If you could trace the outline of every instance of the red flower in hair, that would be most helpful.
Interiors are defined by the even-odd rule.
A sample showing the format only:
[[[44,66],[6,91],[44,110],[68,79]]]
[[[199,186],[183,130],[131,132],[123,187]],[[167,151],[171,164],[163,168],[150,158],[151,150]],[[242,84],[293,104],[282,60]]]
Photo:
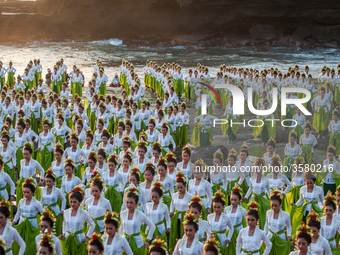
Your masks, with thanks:
[[[100,180],[97,178],[94,180],[97,182]]]
[[[178,173],[177,178],[181,178],[183,177],[179,174]]]
[[[151,163],[146,164],[149,166],[150,166],[154,165]]]
[[[44,242],[49,242],[48,237],[46,235],[43,239]]]
[[[211,241],[210,243],[209,241],[209,245],[214,246],[215,244],[215,243]]]
[[[73,190],[76,192],[79,192],[80,191],[79,187],[77,187]]]
[[[98,240],[96,235],[93,235],[92,238],[93,241],[97,241]]]
[[[312,220],[316,220],[318,218],[314,215],[313,215],[309,218]]]
[[[44,214],[44,218],[48,218],[50,216],[48,214]]]
[[[135,192],[137,190],[133,188],[129,191],[131,192]]]
[[[97,171],[95,170],[93,173],[93,175],[97,175]]]
[[[156,188],[160,188],[162,186],[158,183],[156,184],[155,185]]]
[[[26,180],[26,183],[31,183],[31,180],[27,179],[29,180]]]
[[[240,189],[236,188],[235,187],[234,192],[239,192],[239,190]]]
[[[161,247],[161,244],[159,243],[155,243],[154,246],[157,247]]]
[[[222,198],[222,196],[220,195],[216,195],[217,198]]]
[[[137,172],[139,171],[135,168],[131,171],[136,172]]]
[[[332,201],[334,200],[330,197],[328,197],[327,199],[328,201]]]
[[[252,204],[250,207],[250,208],[255,209],[257,208],[257,205],[256,204]]]
[[[273,161],[278,162],[278,159],[276,158],[274,158]]]
[[[200,201],[200,199],[196,198],[194,198],[193,201],[195,203],[199,203]]]
[[[189,221],[193,221],[193,217],[189,216],[188,219]]]
[[[5,206],[5,203],[3,202],[2,201],[1,206]]]
[[[168,158],[173,158],[173,155],[171,153],[169,156],[168,154]]]
[[[306,228],[302,228],[301,230],[301,234],[302,233],[306,234],[307,232]]]
[[[113,218],[112,217],[112,214],[110,214],[106,217],[109,219]]]
[[[185,147],[184,150],[187,151],[190,149],[187,147]]]

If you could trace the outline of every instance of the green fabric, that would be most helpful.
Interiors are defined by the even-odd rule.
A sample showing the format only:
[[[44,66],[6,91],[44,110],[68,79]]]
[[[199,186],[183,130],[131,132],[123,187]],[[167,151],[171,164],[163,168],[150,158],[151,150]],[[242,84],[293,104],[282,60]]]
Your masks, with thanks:
[[[56,220],[54,224],[54,227],[55,235],[58,236],[62,234],[63,217],[63,215],[59,214],[56,218]]]
[[[65,146],[65,140],[62,135],[60,136],[56,135],[56,138],[55,139],[57,144],[59,142],[60,143],[62,148],[66,147]]]
[[[105,83],[101,83],[99,89],[99,95],[106,95],[106,88],[107,90],[106,85]]]
[[[92,112],[91,110],[90,119],[90,128],[92,131],[93,132],[95,131],[96,127],[96,116],[95,112]]]
[[[82,228],[82,230],[72,233],[68,232],[69,234],[65,241],[64,239],[60,240],[62,248],[63,254],[64,255],[75,255],[86,254],[86,243],[80,242],[79,244],[76,235],[84,232]]]
[[[132,251],[134,255],[146,255],[148,251],[148,249],[144,247],[144,244],[142,247],[138,248],[134,237],[139,235],[142,233],[134,233],[136,234],[128,235],[125,234],[126,239],[130,245]]]
[[[317,207],[315,202],[311,202],[305,201],[302,205],[298,206],[294,205],[293,204],[291,212],[292,230],[292,238],[295,238],[297,228],[301,223],[302,222],[304,217],[305,209],[308,203],[311,203],[314,210],[319,216],[323,214],[323,210]]]
[[[20,176],[21,167],[20,163],[21,164],[20,162],[23,158],[23,147],[18,147],[20,148],[17,148],[16,154],[17,166],[18,176]]]
[[[73,96],[75,97],[76,94],[80,96],[81,98],[82,96],[82,84],[81,82],[77,82],[73,84],[74,92]]]
[[[301,146],[302,154],[301,156],[304,157],[305,161],[305,163],[310,164],[312,159],[312,148],[311,144],[302,144],[304,145],[299,145]]]
[[[37,157],[36,159],[41,165],[44,169],[45,171],[50,168],[53,160],[53,152],[48,150],[47,145],[43,147],[43,149],[37,152]]]
[[[8,72],[7,75],[7,83],[11,88],[14,84],[14,76],[13,72]]]
[[[325,113],[325,109],[324,108],[328,106],[318,106],[320,107],[318,112],[314,113],[313,120],[313,127],[316,131],[317,132],[322,135],[327,135],[328,133],[329,117],[329,113]]]
[[[330,134],[329,142],[329,145],[333,145],[336,149],[336,156],[338,157],[340,154],[340,131],[336,131]]]
[[[102,233],[100,230],[100,228],[98,224],[99,219],[100,220],[104,220],[105,216],[104,215],[96,218],[92,218],[92,219],[95,223],[95,231],[98,233]]]
[[[297,137],[296,141],[297,141],[298,144],[300,140],[301,135],[304,133],[303,127],[302,129],[301,125],[299,125],[295,126],[292,130],[291,128],[289,132],[289,136],[290,138],[290,134],[294,131]]]
[[[179,140],[178,147],[182,147],[187,145],[186,144],[188,143],[188,126],[187,124],[183,124],[183,125],[180,129]]]
[[[238,224],[234,226],[234,231],[232,236],[231,241],[229,244],[229,246],[225,248],[226,253],[224,254],[236,254],[236,244],[237,238],[239,234],[239,231],[236,229],[243,224],[242,223]],[[228,231],[229,233],[229,230]]]
[[[185,85],[185,99],[190,100],[190,82],[186,82]]]
[[[258,207],[259,217],[259,224],[261,229],[265,229],[264,228],[266,217],[266,213],[270,208],[270,203],[268,198],[264,198],[265,193],[263,192],[260,194],[256,194],[253,192],[252,194],[256,202],[259,203],[259,209]]]
[[[30,117],[31,123],[31,128],[37,135],[38,133],[38,123],[36,117],[35,119],[35,115],[33,111],[31,114],[31,119]]]
[[[167,235],[166,231],[162,234],[161,234],[159,230],[159,226],[163,224],[165,228],[165,230],[168,228],[166,226],[166,222],[165,217],[163,220],[155,224],[156,228],[154,232],[154,236],[153,237],[154,239],[159,238],[165,242],[167,242]]]
[[[25,255],[36,255],[37,252],[36,247],[35,238],[40,232],[39,228],[37,228],[33,227],[29,220],[30,219],[37,219],[37,216],[33,217],[29,217],[25,218],[25,220],[18,225],[13,226],[18,232],[23,239],[25,241],[26,245]],[[17,244],[12,246],[14,253],[15,254],[19,254],[15,252],[19,250],[19,248]]]
[[[241,249],[242,252],[247,253],[247,255],[255,254],[259,252],[260,252],[260,250],[250,251],[244,250],[246,249]]]
[[[105,198],[106,198],[110,201],[112,208],[113,211],[117,213],[120,213],[121,208],[123,199],[122,196],[123,195],[114,188],[119,186],[117,184],[113,186],[106,185],[106,190],[104,194]]]
[[[272,255],[289,255],[290,251],[290,241],[282,239],[282,238],[276,235],[282,234],[286,231],[284,229],[276,233],[274,233],[270,230],[269,231],[273,233],[272,237],[271,236],[270,240],[272,243],[272,247],[269,254]]]
[[[179,227],[178,224],[178,216],[180,212],[179,212],[176,210],[175,210],[173,215],[171,218],[171,230],[169,240],[169,251],[172,252],[173,252],[176,245],[177,241],[176,239],[180,239],[184,234],[184,230],[182,224]],[[183,220],[185,212],[181,212],[181,220],[179,221],[183,222]],[[178,236],[178,226],[180,229],[180,236]]]
[[[286,195],[283,201],[282,205],[282,209],[289,213],[291,215],[292,208],[290,205],[291,203],[295,204],[299,199],[300,193],[300,188],[303,186],[297,186],[293,185],[293,186],[290,190]]]
[[[170,190],[164,192],[162,197],[163,203],[167,205],[167,206],[170,211],[170,206],[172,198],[170,192]]]

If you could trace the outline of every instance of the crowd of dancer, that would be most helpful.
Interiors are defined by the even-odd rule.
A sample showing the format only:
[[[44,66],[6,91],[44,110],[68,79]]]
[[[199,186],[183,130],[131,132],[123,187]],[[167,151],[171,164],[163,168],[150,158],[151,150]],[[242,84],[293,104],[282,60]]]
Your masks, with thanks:
[[[132,63],[123,60],[120,69],[120,77],[115,76],[110,84],[102,63],[97,59],[91,81],[85,81],[84,75],[76,65],[70,73],[62,58],[42,79],[43,68],[38,59],[29,62],[22,75],[18,75],[11,61],[6,69],[0,61],[1,110],[0,181],[0,254],[15,255],[55,254],[59,255],[100,254],[147,254],[158,255],[173,254],[240,255],[297,254],[304,255],[339,254],[340,212],[340,127],[338,107],[340,103],[340,64],[336,71],[325,66],[318,78],[314,80],[307,65],[303,71],[297,66],[289,68],[287,73],[274,68],[262,70],[221,66],[216,78],[210,76],[208,67],[198,64],[185,77],[179,64],[171,63],[160,65],[148,60],[143,70],[145,76],[140,79]],[[225,110],[223,116],[227,120],[221,129],[230,144],[236,141],[238,128],[229,121],[241,122],[242,116],[233,115],[233,97],[230,91],[221,88],[221,84],[237,85],[244,93],[245,98],[251,96],[255,107],[264,110],[271,108],[273,86],[280,92],[282,87],[299,87],[311,91],[312,99],[304,105],[313,114],[309,120],[299,109],[288,106],[286,116],[281,116],[278,110],[267,116],[260,116],[259,120],[278,118],[295,121],[297,125],[290,129],[283,156],[277,153],[275,139],[276,127],[266,124],[253,129],[254,138],[259,136],[268,151],[251,163],[247,142],[236,150],[230,147],[227,155],[217,150],[213,156],[214,169],[237,169],[233,172],[213,171],[207,174],[205,162],[201,159],[192,162],[192,147],[207,146],[213,142],[214,101],[218,98],[207,87],[215,87]],[[317,163],[313,158],[314,148],[320,140],[329,138],[329,146],[324,151],[325,160]],[[201,115],[201,99],[204,95],[208,95],[208,114]],[[107,91],[108,85],[123,87],[112,94]],[[188,105],[195,105],[196,116],[189,115]],[[303,98],[302,94],[288,92],[288,98]],[[195,121],[193,133],[189,129],[190,117]],[[286,173],[281,171],[283,165],[291,170]],[[248,95],[247,88],[253,88],[253,95]],[[146,98],[146,92],[151,95],[152,103]],[[270,166],[273,172],[264,171]]]

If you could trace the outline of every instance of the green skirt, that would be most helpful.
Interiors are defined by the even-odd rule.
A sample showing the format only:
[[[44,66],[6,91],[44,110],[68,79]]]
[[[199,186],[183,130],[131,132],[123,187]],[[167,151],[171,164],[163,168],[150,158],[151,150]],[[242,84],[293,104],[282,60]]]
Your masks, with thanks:
[[[112,135],[114,132],[114,118],[112,115],[109,119],[109,123],[107,131]]]
[[[330,121],[329,118],[329,113],[325,113],[324,107],[320,106],[320,108],[318,112],[314,113],[313,118],[313,127],[319,134],[324,136],[328,135],[328,126]]]
[[[269,254],[272,255],[289,255],[290,251],[290,241],[282,239],[282,238],[274,234],[273,235],[270,239],[271,243],[272,243],[272,247]],[[263,244],[261,248],[264,247],[265,249],[265,244]]]
[[[12,72],[8,72],[7,79],[7,83],[11,88],[14,84],[14,74]]]
[[[294,131],[297,137],[296,141],[298,142],[296,143],[299,143],[301,135],[305,132],[304,131],[301,126],[302,125],[298,125],[293,128],[295,129],[290,129],[289,134],[290,137],[290,134]]]
[[[178,221],[178,215],[179,213],[176,209],[174,213],[174,214],[171,218],[171,230],[169,240],[169,251],[172,252],[173,252],[177,242],[177,239],[179,239],[184,235],[184,231],[183,226],[181,223],[179,226]],[[182,212],[180,221],[182,224],[184,216],[185,212]],[[178,232],[180,231],[180,236],[178,236]],[[181,229],[178,229],[179,228]]]
[[[301,223],[304,219],[305,209],[307,205],[305,202],[303,205],[297,206],[293,205],[291,213],[292,231],[292,238],[295,238],[297,228]],[[323,210],[318,208],[314,202],[311,202],[312,206],[312,207],[316,213],[320,216],[323,214]]]
[[[16,152],[17,168],[18,176],[20,176],[20,172],[21,168],[20,162],[23,158],[23,153],[22,148],[18,148]]]
[[[106,84],[102,83],[99,88],[99,95],[106,95]]]
[[[188,127],[185,123],[180,129],[178,145],[178,147],[182,147],[187,145],[186,144],[188,143]]]
[[[15,172],[14,168],[12,169],[11,170],[5,162],[4,167],[4,172],[8,174],[14,183],[15,183]],[[6,189],[9,195],[11,194],[10,191],[10,187],[8,183],[6,186]]]
[[[82,97],[82,84],[81,82],[77,82],[73,84],[74,92],[73,96],[75,97],[75,95],[80,95],[78,96]]]
[[[91,112],[90,117],[90,129],[94,132],[96,128],[96,116],[95,112]]]
[[[186,100],[190,100],[190,82],[186,82],[185,85],[185,90],[184,88],[185,92],[184,91],[185,94],[185,98]]]
[[[62,181],[62,177],[64,176],[61,176],[56,178],[55,186],[59,188],[61,188]]]
[[[38,133],[38,126],[39,128],[37,120],[35,117],[34,113],[31,113],[31,119],[30,117],[31,121],[31,128],[37,135]]]
[[[26,246],[25,255],[35,255],[37,254],[35,238],[40,232],[39,228],[37,228],[33,227],[29,220],[25,219],[23,222],[18,225],[13,226],[18,232],[23,239],[26,244]],[[13,254],[18,254],[19,248],[17,244],[16,244],[12,246],[13,250]]]
[[[166,229],[167,229],[166,226],[166,222],[165,217],[163,220],[155,224],[156,229],[155,229],[153,238],[155,238],[153,239],[159,238],[165,242],[167,243],[167,234],[165,230],[164,233],[161,234],[158,227],[159,226],[163,224],[165,228]]]
[[[126,240],[127,240],[134,255],[147,255],[148,253],[148,249],[144,247],[144,244],[142,247],[138,248],[134,237],[135,236],[139,235],[141,233],[135,233],[137,234],[130,235],[126,235]]]
[[[62,254],[65,255],[76,255],[87,254],[86,248],[87,244],[82,242],[78,243],[78,241],[76,235],[77,234],[71,234],[65,239],[67,240],[60,240],[62,248]]]
[[[286,195],[283,201],[282,205],[282,209],[290,214],[291,214],[292,208],[290,205],[291,203],[295,204],[299,199],[300,193],[300,188],[303,186],[297,186],[293,185],[293,186],[290,190]]]
[[[311,144],[304,144],[299,146],[301,146],[302,153],[302,157],[304,157],[305,163],[310,164],[312,159],[312,148]]]
[[[59,214],[56,218],[56,220],[54,224],[54,227],[55,235],[58,236],[62,234],[63,217],[63,215]]]
[[[165,192],[164,193],[162,197],[163,203],[167,205],[167,206],[170,211],[170,206],[172,198],[169,190]]]
[[[106,190],[104,194],[105,198],[109,200],[113,211],[119,214],[120,213],[122,204],[123,198],[121,193],[114,188],[118,186],[118,184],[117,184],[113,186],[106,185]]]
[[[333,145],[336,149],[336,156],[338,157],[340,154],[340,131],[336,131],[330,134],[329,142],[329,145]]]
[[[53,152],[48,150],[46,146],[43,146],[45,147],[41,150],[37,152],[37,159],[36,159],[41,165],[44,169],[46,171],[49,167],[50,169],[53,159]]]

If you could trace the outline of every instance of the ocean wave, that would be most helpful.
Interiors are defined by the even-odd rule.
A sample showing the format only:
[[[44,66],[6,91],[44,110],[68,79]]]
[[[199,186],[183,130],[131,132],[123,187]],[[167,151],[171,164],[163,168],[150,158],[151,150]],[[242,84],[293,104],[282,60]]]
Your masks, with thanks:
[[[101,45],[109,44],[115,46],[126,46],[124,45],[123,45],[123,41],[117,38],[112,38],[114,39],[103,40],[97,41],[93,41],[89,43],[94,44],[103,44]]]

